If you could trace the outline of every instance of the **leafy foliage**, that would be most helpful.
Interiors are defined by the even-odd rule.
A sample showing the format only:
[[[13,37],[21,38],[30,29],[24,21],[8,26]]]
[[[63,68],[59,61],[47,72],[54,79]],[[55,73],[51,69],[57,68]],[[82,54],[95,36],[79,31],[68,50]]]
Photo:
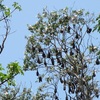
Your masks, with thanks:
[[[14,8],[20,11],[22,10],[20,5],[16,2],[14,2],[13,5]]]
[[[65,9],[61,9],[57,11],[49,12],[46,7],[43,11],[42,14],[38,14],[38,20],[36,24],[32,25],[28,25],[28,28],[31,33],[32,31],[32,35],[28,37],[26,37],[28,41],[27,42],[24,61],[24,70],[26,71],[30,70],[32,71],[36,70],[36,75],[38,78],[39,82],[45,82],[45,83],[41,89],[39,87],[39,93],[43,95],[44,92],[44,94],[48,94],[50,95],[46,97],[50,100],[50,98],[55,100],[59,100],[59,92],[57,87],[58,87],[60,83],[63,87],[63,91],[65,91],[65,96],[66,100],[93,100],[94,97],[99,97],[99,89],[97,81],[95,80],[96,74],[96,68],[100,63],[100,59],[98,53],[99,49],[95,43],[93,43],[92,38],[93,40],[93,35],[92,33],[93,27],[92,27],[95,21],[94,17],[93,19],[93,14],[88,13],[90,12],[85,12],[84,9],[78,10],[70,10],[66,7]]]
[[[15,81],[13,80],[16,75],[21,74],[23,75],[24,74],[22,68],[21,70],[21,66],[19,66],[18,62],[13,62],[9,64],[8,63],[7,69],[7,73],[3,72],[4,71],[5,71],[3,67],[0,65],[0,86],[3,85],[4,85],[4,83],[8,82],[8,85],[15,85]]]
[[[100,34],[100,14],[96,19],[97,23],[94,28],[94,32],[95,30],[98,31]]]
[[[1,54],[4,48],[5,42],[10,32],[10,26],[9,21],[10,17],[14,11],[18,9],[19,10],[21,10],[21,6],[18,5],[18,3],[14,2],[14,4],[12,5],[14,9],[13,8],[12,12],[10,7],[6,7],[3,3],[3,0],[1,0],[0,3],[0,20],[2,27],[3,25],[4,30],[5,30],[3,34],[1,32],[0,36],[5,37],[1,40],[0,47],[0,54]],[[0,86],[3,85],[4,85],[4,83],[8,82],[9,85],[15,85],[14,81],[13,80],[13,79],[16,75],[21,73],[22,75],[23,73],[23,69],[22,71],[21,66],[19,66],[18,62],[13,62],[9,64],[8,65],[6,70],[5,70],[0,63]],[[7,72],[5,71],[7,70]]]
[[[26,88],[20,89],[20,86],[15,86],[11,87],[9,86],[5,86],[7,87],[0,88],[0,96],[1,98],[0,99],[5,100],[33,100],[33,94],[31,90],[31,88],[26,89],[28,88]]]
[[[20,66],[18,62],[12,62],[8,64],[6,69],[3,69],[5,68],[1,65],[3,64],[0,64],[0,93],[1,91],[0,96],[1,94],[3,95],[1,96],[0,97],[0,100],[2,99],[3,100],[12,100],[10,99],[9,98],[9,95],[6,95],[6,94],[8,90],[6,89],[11,87],[9,86],[15,86],[16,84],[15,85],[15,81],[14,79],[16,75],[21,74],[23,75],[24,74],[23,71],[22,67]],[[10,28],[11,30],[10,26],[9,21],[10,23],[10,18],[12,15],[12,14],[15,10],[19,10],[19,11],[21,10],[21,6],[18,5],[18,3],[14,2],[15,3],[11,6],[13,6],[13,10],[9,7],[8,7],[3,4],[3,0],[0,0],[0,24],[1,22],[0,27],[2,34],[1,32],[0,35],[4,39],[0,38],[0,43],[1,41],[0,46],[0,54],[2,53],[5,45],[5,42],[10,32]],[[5,95],[3,90],[5,86],[6,91]],[[4,98],[3,99],[4,94],[6,97]],[[2,31],[2,29],[3,29],[5,30]],[[12,95],[11,93],[10,97]],[[8,98],[9,99],[5,99],[7,98]]]

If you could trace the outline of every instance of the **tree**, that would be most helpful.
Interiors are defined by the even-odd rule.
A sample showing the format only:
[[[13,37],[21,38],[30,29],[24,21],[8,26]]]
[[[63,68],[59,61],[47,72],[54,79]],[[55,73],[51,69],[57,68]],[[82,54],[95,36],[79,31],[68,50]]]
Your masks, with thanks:
[[[1,90],[0,88],[0,99],[3,100],[34,100],[33,97],[33,91],[32,93],[31,88],[26,88],[24,87],[21,91],[21,87],[20,89],[21,86],[12,86],[14,87],[9,86],[5,86],[4,88],[3,86]]]
[[[7,38],[10,33],[10,29],[11,29],[9,22],[10,24],[10,17],[11,17],[13,12],[17,10],[19,10],[20,12],[21,8],[19,4],[18,6],[18,3],[14,2],[12,6],[13,6],[13,10],[11,12],[11,8],[6,7],[3,3],[3,0],[1,0],[0,3],[0,20],[1,24],[0,28],[3,33],[0,34],[1,38],[0,49],[0,54],[3,52],[4,46]],[[12,62],[7,65],[7,69],[5,70],[2,66],[2,64],[0,64],[0,86],[4,85],[7,81],[9,85],[14,85],[14,80],[13,80],[16,75],[21,73],[22,75],[23,73],[22,69],[18,62]],[[3,27],[3,31],[2,29]],[[5,72],[6,70],[6,74]]]
[[[21,88],[21,86],[17,86],[15,80],[14,81],[16,75],[22,74],[23,76],[24,72],[22,68],[19,64],[19,62],[15,61],[16,62],[12,62],[8,64],[7,65],[6,69],[3,69],[5,68],[1,65],[3,64],[0,64],[0,100],[33,100],[34,96],[32,90],[31,92],[31,88]],[[11,31],[10,23],[10,19],[12,16],[13,12],[15,12],[17,10],[21,11],[19,10],[21,10],[21,6],[16,2],[15,1],[12,5],[13,7],[13,11],[12,9],[7,7],[3,4],[3,0],[1,0],[0,3],[0,20],[1,24],[0,28],[3,33],[0,34],[1,38],[0,49],[0,54],[2,53],[5,46],[5,43],[9,35],[10,33],[11,35],[10,29]]]
[[[100,33],[100,13],[99,15],[96,19],[97,23],[94,28],[94,32],[95,30]]]
[[[21,9],[20,4],[19,6],[17,2],[14,2],[12,6],[15,8],[11,11],[11,8],[6,7],[2,2],[4,1],[2,0],[0,2],[0,16],[1,14],[0,18],[0,22],[1,22],[3,27],[5,31],[3,31],[5,32],[0,35],[4,38],[3,39],[2,42],[0,46],[0,54],[1,54],[4,48],[4,45],[7,38],[10,32],[10,28],[11,29],[9,24],[10,20],[9,20],[12,15],[12,14],[15,10],[19,10],[20,12]],[[3,26],[3,25],[4,25],[5,26]]]
[[[30,89],[26,89],[24,88],[22,92],[20,93],[22,94],[18,93],[22,90],[19,89],[21,88],[16,86],[15,77],[16,76],[19,74],[22,74],[23,76],[24,73],[22,68],[17,61],[16,62],[12,62],[7,65],[6,69],[3,69],[5,68],[1,65],[3,64],[0,64],[0,100],[23,100],[23,98],[27,99],[31,93]],[[7,7],[3,4],[3,0],[1,0],[0,3],[0,19],[1,25],[0,23],[1,27],[0,25],[1,32],[2,32],[4,33],[0,33],[1,38],[0,39],[1,39],[0,43],[1,41],[0,46],[0,54],[2,53],[5,46],[5,43],[8,36],[11,32],[9,31],[11,30],[10,23],[10,18],[15,11],[18,10],[20,11],[21,10],[21,6],[16,2],[15,1],[12,5],[13,7],[13,11],[12,9]]]
[[[20,12],[21,8],[18,4],[19,3],[14,2],[12,6],[15,8],[11,11],[11,8],[8,8],[2,3],[3,1],[4,0],[0,1],[0,16],[1,14],[0,18],[0,22],[3,24],[1,25],[6,24],[2,27],[6,30],[4,32],[6,33],[4,34],[5,33],[1,34],[1,35],[3,38],[1,42],[0,49],[0,55],[3,51],[5,42],[10,32],[10,28],[11,30],[9,23],[10,20],[9,20],[12,14],[15,10],[19,10]],[[4,69],[0,63],[0,86],[4,84],[6,82],[10,83],[8,84],[13,84],[12,80],[13,81],[12,79],[19,73],[22,73],[23,75],[23,71],[21,70],[21,66],[19,66],[18,62],[13,62],[9,64],[8,63],[7,70],[7,74],[3,73]]]
[[[39,94],[37,99],[35,100],[41,100],[41,99],[45,100],[48,99],[55,100],[59,100],[60,98],[60,94],[58,89],[59,85],[63,85],[63,89],[62,89],[65,93],[65,100],[93,100],[93,98],[97,97],[98,99],[100,91],[99,88],[98,83],[95,79],[98,69],[97,71],[98,66],[100,63],[100,51],[96,41],[96,43],[94,43],[93,38],[95,38],[95,34],[93,34],[93,32],[96,20],[95,21],[94,15],[88,12],[87,12],[83,9],[76,11],[78,10],[70,10],[66,7],[65,9],[61,9],[57,11],[49,12],[46,7],[43,11],[41,15],[40,12],[37,17],[38,17],[38,21],[36,24],[28,26],[29,31],[32,33],[31,36],[27,37],[27,42],[24,61],[24,70],[27,71],[35,71],[38,78],[38,82],[44,82],[39,88],[37,92],[37,94]]]

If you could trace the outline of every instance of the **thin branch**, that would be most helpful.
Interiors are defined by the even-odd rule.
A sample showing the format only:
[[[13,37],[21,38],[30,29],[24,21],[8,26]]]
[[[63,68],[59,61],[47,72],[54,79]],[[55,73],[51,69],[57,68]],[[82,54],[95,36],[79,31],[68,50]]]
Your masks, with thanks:
[[[1,81],[0,86],[11,79],[13,79],[17,74],[13,75],[12,77],[8,78],[2,82]]]
[[[6,23],[5,29],[6,27],[6,33],[1,45],[0,46],[0,54],[1,54],[4,48],[4,45],[7,38],[10,31],[10,28],[8,19],[5,19],[5,25]]]

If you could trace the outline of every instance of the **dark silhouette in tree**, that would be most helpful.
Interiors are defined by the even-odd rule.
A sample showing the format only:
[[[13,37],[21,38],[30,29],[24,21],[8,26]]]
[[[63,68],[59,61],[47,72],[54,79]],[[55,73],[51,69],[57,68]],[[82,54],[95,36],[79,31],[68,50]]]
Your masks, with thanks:
[[[56,11],[50,12],[46,9],[43,9],[43,13],[42,14],[38,14],[38,19],[39,19],[37,23],[33,25],[28,27],[32,34],[30,37],[27,37],[28,42],[27,42],[24,61],[24,70],[26,71],[30,70],[32,71],[37,70],[36,74],[39,78],[39,82],[43,82],[44,79],[45,84],[41,89],[41,91],[38,90],[41,95],[46,94],[50,96],[45,96],[45,98],[48,98],[52,100],[60,100],[59,94],[60,94],[57,87],[61,84],[63,87],[63,91],[65,91],[65,100],[93,100],[94,97],[99,97],[99,89],[97,81],[95,81],[96,73],[96,66],[100,64],[99,61],[100,60],[99,55],[100,54],[99,47],[92,41],[93,37],[93,27],[95,19],[94,18],[93,14],[88,13],[90,12],[85,12],[83,9],[78,11],[76,10],[70,10],[67,8]],[[52,86],[52,93],[50,90]],[[35,48],[34,50],[31,48]]]

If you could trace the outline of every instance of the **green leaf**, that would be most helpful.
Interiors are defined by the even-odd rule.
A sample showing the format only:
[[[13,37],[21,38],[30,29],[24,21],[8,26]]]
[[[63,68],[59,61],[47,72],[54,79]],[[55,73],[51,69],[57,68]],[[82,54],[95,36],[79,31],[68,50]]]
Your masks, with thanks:
[[[0,11],[4,11],[6,9],[5,5],[1,4],[0,5]]]
[[[15,80],[9,80],[8,82],[8,86],[9,85],[15,86],[16,85]]]
[[[6,16],[10,16],[10,12],[11,14],[10,9],[11,8],[7,8],[5,12],[5,13]]]
[[[16,2],[14,2],[12,6],[16,9],[18,9],[20,12],[22,10],[20,5]]]
[[[23,76],[24,73],[21,67],[21,65],[20,67],[18,62],[13,62],[9,64],[8,63],[7,69],[8,67],[8,73],[11,74],[22,74]]]
[[[4,70],[4,69],[0,63],[0,71]]]
[[[100,49],[97,53],[97,55],[100,55]]]

